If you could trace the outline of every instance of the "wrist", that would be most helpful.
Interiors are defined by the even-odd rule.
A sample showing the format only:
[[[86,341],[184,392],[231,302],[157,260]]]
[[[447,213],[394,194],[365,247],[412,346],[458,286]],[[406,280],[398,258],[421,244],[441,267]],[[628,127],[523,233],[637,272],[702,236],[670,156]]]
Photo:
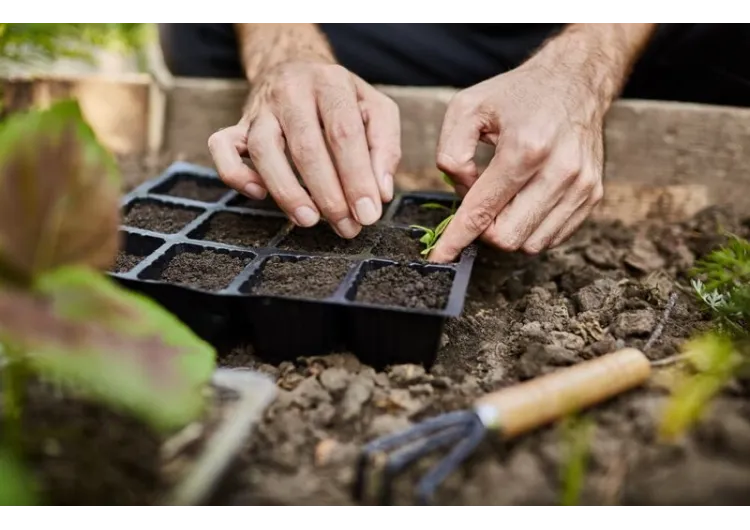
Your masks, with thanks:
[[[236,30],[240,46],[242,61],[246,76],[251,85],[256,84],[271,72],[286,64],[297,62],[310,63],[333,64],[337,62],[328,41],[316,24],[236,24]]]
[[[572,95],[578,94],[590,100],[593,94],[597,113],[603,116],[624,87],[634,64],[638,60],[654,31],[656,24],[571,24],[561,33],[549,41],[529,62],[535,61],[540,66],[566,80],[571,86]]]

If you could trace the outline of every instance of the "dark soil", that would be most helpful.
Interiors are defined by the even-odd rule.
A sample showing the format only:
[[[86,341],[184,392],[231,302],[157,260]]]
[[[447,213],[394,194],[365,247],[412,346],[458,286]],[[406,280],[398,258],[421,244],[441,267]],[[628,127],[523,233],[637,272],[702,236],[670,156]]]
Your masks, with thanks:
[[[281,211],[277,205],[273,200],[270,195],[261,201],[251,199],[243,195],[237,195],[236,197],[230,200],[227,204],[228,206],[270,211]]]
[[[193,179],[179,179],[179,177],[173,186],[164,193],[167,195],[206,202],[215,202],[222,198],[230,189],[222,183],[206,179],[197,180]]]
[[[52,385],[30,384],[24,409],[23,444],[27,468],[35,470],[36,481],[41,488],[39,492],[47,504],[58,505],[136,505],[153,504],[164,485],[160,471],[160,438],[145,425],[127,416],[91,402],[62,395]]]
[[[302,252],[331,253],[337,253],[351,255],[357,255],[368,251],[374,244],[378,237],[378,228],[369,226],[362,228],[361,232],[353,239],[345,239],[337,235],[327,223],[322,222],[310,228],[295,227],[280,243],[279,248],[286,250]]]
[[[411,236],[410,232],[402,229],[389,228],[387,229],[381,229],[378,243],[374,247],[371,252],[374,256],[392,259],[399,261],[421,262],[425,261],[420,253],[424,247],[419,241],[419,239]]]
[[[135,203],[124,217],[123,224],[127,226],[169,234],[178,232],[188,224],[199,216],[201,212],[197,210],[188,209],[176,206],[156,204],[151,202]]]
[[[378,373],[345,353],[271,366],[254,358],[251,348],[238,347],[222,358],[225,365],[254,368],[275,375],[282,393],[269,410],[233,475],[232,484],[216,502],[223,504],[350,504],[358,449],[365,442],[439,413],[470,407],[474,397],[627,346],[642,347],[672,291],[681,293],[662,337],[647,354],[654,360],[674,354],[683,340],[708,325],[693,297],[678,290],[694,260],[720,241],[718,229],[748,235],[737,221],[711,209],[685,224],[666,226],[654,222],[630,228],[614,223],[587,224],[574,238],[558,249],[533,257],[480,249],[463,315],[447,324],[437,365],[427,372],[418,365],[397,365]],[[718,399],[700,426],[677,444],[664,444],[655,439],[671,370],[659,367],[649,384],[588,412],[595,425],[581,504],[669,505],[746,504],[750,496],[750,384],[734,381]],[[502,445],[491,434],[470,459],[450,476],[438,492],[436,503],[453,505],[558,504],[561,497],[560,473],[567,460],[560,428],[552,426]],[[397,482],[394,497],[398,504],[412,504],[416,477],[436,462],[433,456]]]
[[[279,257],[272,257],[265,264],[261,272],[259,281],[251,291],[255,294],[290,296],[303,296],[310,298],[322,299],[332,295],[343,280],[352,264],[348,259],[322,257],[292,261],[286,261]]]
[[[246,247],[257,247],[267,245],[270,241],[286,224],[285,219],[274,217],[263,217],[237,214],[228,212],[220,212],[208,219],[206,232],[199,239]],[[197,231],[203,231],[201,226]]]
[[[119,273],[125,273],[129,271],[135,267],[140,261],[144,259],[143,256],[138,256],[125,252],[121,250],[118,254],[115,265],[112,269],[112,272]]]
[[[411,268],[406,265],[392,265],[369,271],[364,274],[358,286],[355,299],[361,302],[412,308],[431,309],[441,309],[446,306],[450,292],[452,280],[452,274],[448,271],[424,271]]]
[[[392,221],[407,225],[417,225],[429,228],[434,228],[450,214],[446,209],[430,209],[421,207],[421,203],[407,202],[402,205],[394,216]],[[451,204],[446,204],[449,208]]]
[[[234,278],[239,275],[251,260],[251,257],[235,256],[225,253],[206,250],[200,252],[182,252],[173,257],[165,267],[159,278],[163,282],[186,285],[210,291],[218,291],[228,287]]]

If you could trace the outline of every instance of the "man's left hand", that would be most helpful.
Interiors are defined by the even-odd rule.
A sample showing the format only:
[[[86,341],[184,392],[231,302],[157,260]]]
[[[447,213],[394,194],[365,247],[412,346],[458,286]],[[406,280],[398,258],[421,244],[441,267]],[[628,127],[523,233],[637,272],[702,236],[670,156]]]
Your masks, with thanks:
[[[429,259],[439,262],[451,261],[477,237],[492,245],[508,251],[522,250],[528,253],[536,253],[560,243],[572,234],[602,198],[603,142],[602,135],[603,111],[589,86],[573,72],[532,60],[519,68],[476,85],[457,94],[450,103],[444,121],[437,153],[437,166],[453,178],[458,194],[463,196],[462,204]],[[473,160],[479,140],[495,145],[495,155],[481,176]]]

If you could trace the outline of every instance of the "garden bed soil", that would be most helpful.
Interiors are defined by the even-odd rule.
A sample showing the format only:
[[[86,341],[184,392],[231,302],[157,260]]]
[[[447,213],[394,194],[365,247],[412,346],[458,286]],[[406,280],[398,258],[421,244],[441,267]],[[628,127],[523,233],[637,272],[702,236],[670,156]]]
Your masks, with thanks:
[[[113,409],[61,390],[57,385],[34,380],[28,385],[22,435],[26,467],[33,472],[32,477],[39,488],[38,492],[43,502],[52,505],[152,505],[161,503],[170,489],[185,476],[222,420],[230,413],[237,396],[228,390],[213,387],[207,390],[208,406],[202,417],[182,431],[168,435],[155,432],[147,425]]]
[[[280,391],[224,485],[212,501],[217,504],[349,504],[359,448],[365,442],[443,412],[467,408],[480,395],[628,346],[642,348],[672,292],[678,292],[677,303],[662,335],[647,355],[654,360],[672,356],[685,339],[709,325],[687,285],[686,273],[696,259],[722,241],[721,233],[730,232],[747,237],[748,229],[738,219],[711,208],[685,224],[665,225],[653,220],[630,228],[616,223],[588,223],[561,247],[534,257],[503,253],[480,246],[463,315],[446,326],[437,364],[428,371],[417,365],[396,365],[378,373],[345,352],[271,365],[257,359],[248,345],[221,352],[220,361],[223,366],[256,369],[276,377]],[[745,504],[750,497],[750,383],[734,380],[714,402],[703,422],[685,438],[674,444],[658,443],[656,435],[661,411],[666,399],[670,368],[659,368],[649,383],[585,414],[594,422],[581,504],[645,504],[658,505]],[[490,436],[461,468],[451,475],[437,493],[436,503],[458,505],[557,504],[561,497],[561,470],[568,460],[559,427],[553,425],[505,444]],[[55,428],[68,433],[90,433],[85,442],[74,448],[98,464],[67,472],[66,491],[75,492],[81,483],[93,500],[88,504],[143,503],[159,482],[154,477],[154,441],[137,429],[124,428],[90,410],[79,410],[66,421],[61,420]],[[395,484],[394,500],[400,504],[412,504],[416,476],[436,461],[428,457]],[[55,444],[43,444],[39,473],[48,478],[62,465]],[[105,474],[106,465],[115,466],[121,475],[112,475],[112,487],[102,488],[89,478]],[[99,445],[90,442],[104,426],[117,443]]]
[[[397,365],[378,373],[345,352],[270,366],[254,358],[251,347],[238,347],[222,356],[223,365],[256,368],[277,378],[281,393],[269,410],[234,473],[232,483],[214,501],[220,504],[350,504],[357,452],[364,442],[443,412],[469,407],[474,399],[486,393],[627,346],[642,347],[672,292],[678,293],[676,306],[662,336],[646,355],[655,360],[674,355],[682,341],[708,324],[690,292],[679,289],[687,285],[685,273],[697,258],[719,242],[724,229],[744,236],[749,232],[735,219],[713,208],[678,226],[649,222],[630,228],[614,223],[589,223],[564,245],[536,257],[512,255],[481,247],[463,315],[447,324],[437,364],[429,372],[417,365]],[[671,369],[659,367],[649,383],[587,413],[594,423],[581,504],[745,504],[750,497],[750,385],[736,380],[718,397],[703,423],[683,440],[674,444],[658,443],[656,434]],[[561,502],[561,470],[568,460],[560,428],[553,425],[503,445],[490,435],[477,451],[439,490],[436,503],[457,505],[510,504],[541,505]],[[394,498],[398,504],[412,503],[416,477],[436,461],[429,457],[396,483]]]
[[[253,294],[262,295],[289,296],[304,296],[309,298],[322,299],[332,295],[343,280],[352,264],[349,260],[338,258],[325,257],[295,260],[286,260],[277,256],[268,259],[261,270],[259,279],[250,290]]]
[[[151,202],[136,202],[128,211],[124,217],[123,224],[127,226],[169,234],[178,232],[200,215],[201,211],[196,209],[189,209],[177,206],[164,205]]]
[[[421,208],[423,203],[411,202],[407,202],[402,205],[393,217],[394,222],[406,225],[416,225],[433,229],[449,215],[448,211],[444,209]],[[444,205],[450,208],[450,203]],[[441,201],[438,203],[442,204],[445,202]]]
[[[206,179],[201,179],[181,178],[181,174],[175,176],[176,181],[164,194],[171,196],[211,203],[220,200],[230,189],[222,183]]]
[[[187,251],[177,254],[170,259],[159,276],[159,280],[169,283],[180,284],[211,291],[219,291],[229,286],[232,281],[251,262],[251,257],[231,255],[225,252],[217,252],[209,250],[204,250],[200,252]]]
[[[112,268],[112,272],[119,273],[125,273],[129,271],[135,267],[144,257],[131,254],[124,251],[120,251],[117,256],[115,264]]]
[[[271,197],[270,195],[262,200],[251,199],[243,195],[238,195],[227,203],[227,206],[270,211],[280,211],[278,206]]]
[[[372,250],[372,254],[377,257],[385,257],[399,261],[421,262],[425,262],[420,253],[424,247],[420,242],[418,238],[412,237],[409,231],[395,228],[381,228],[379,240]]]
[[[196,234],[191,236],[195,239],[205,240],[246,247],[257,247],[266,245],[286,224],[286,220],[282,218],[258,217],[225,212],[220,212],[209,218],[206,225],[197,229]]]
[[[366,272],[357,288],[355,300],[360,302],[409,308],[441,310],[446,306],[450,292],[452,276],[449,272],[441,270],[437,271],[420,270],[404,264],[389,265]]]
[[[321,222],[310,228],[294,227],[287,236],[283,238],[279,245],[279,249],[297,252],[334,253],[356,255],[366,252],[375,244],[378,234],[378,228],[369,226],[363,227],[360,233],[352,239],[345,239],[337,235],[327,223]]]

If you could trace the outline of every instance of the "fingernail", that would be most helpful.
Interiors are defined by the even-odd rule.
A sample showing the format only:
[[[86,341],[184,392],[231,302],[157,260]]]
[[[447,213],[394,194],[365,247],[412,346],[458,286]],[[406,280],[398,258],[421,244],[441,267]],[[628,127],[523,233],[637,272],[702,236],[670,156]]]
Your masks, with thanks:
[[[305,227],[309,227],[314,225],[318,222],[319,218],[318,214],[308,206],[301,206],[295,210],[294,214],[297,222],[300,226]]]
[[[364,225],[369,225],[375,223],[379,217],[375,204],[370,198],[365,197],[358,200],[355,204],[355,211],[359,222]]]
[[[350,218],[345,218],[336,223],[336,230],[339,235],[344,238],[352,238],[356,236],[361,230],[361,226]]]
[[[382,185],[385,195],[387,201],[392,200],[393,196],[393,176],[389,173],[385,173],[382,178]]]
[[[254,183],[248,183],[244,188],[244,193],[250,197],[256,200],[262,200],[266,198],[267,194],[266,190],[260,186]]]

